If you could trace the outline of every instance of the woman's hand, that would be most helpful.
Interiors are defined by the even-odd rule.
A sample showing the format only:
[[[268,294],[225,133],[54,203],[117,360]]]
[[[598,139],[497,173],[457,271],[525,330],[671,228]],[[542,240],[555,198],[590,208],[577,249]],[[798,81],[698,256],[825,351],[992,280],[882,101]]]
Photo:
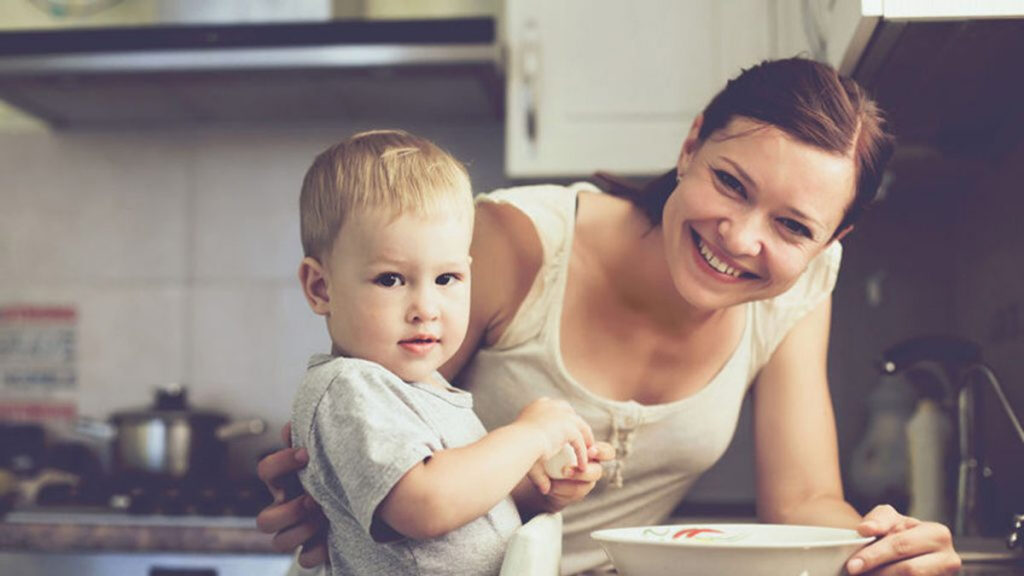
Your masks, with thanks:
[[[909,575],[950,575],[958,573],[962,561],[953,548],[951,533],[946,526],[933,522],[925,522],[902,515],[889,505],[883,505],[875,508],[865,516],[857,530],[861,535],[879,537],[876,541],[861,549],[848,560],[846,566],[849,574],[856,575],[867,573],[880,576]]]
[[[282,428],[282,439],[288,447],[268,455],[259,462],[257,469],[259,478],[266,484],[274,499],[274,503],[263,509],[257,517],[257,525],[262,532],[274,535],[272,542],[273,547],[277,552],[290,553],[301,545],[302,551],[298,560],[301,567],[310,568],[327,563],[327,555],[324,529],[326,520],[321,510],[311,496],[303,493],[296,474],[308,464],[308,455],[304,449],[290,448],[290,422]]]
[[[587,451],[588,458],[585,470],[571,470],[565,479],[552,479],[547,475],[542,464],[538,462],[529,473],[528,477],[540,494],[544,496],[544,504],[543,509],[547,512],[556,512],[564,508],[568,505],[581,500],[592,491],[603,474],[602,462],[613,460],[615,456],[615,448],[605,442],[595,442]]]

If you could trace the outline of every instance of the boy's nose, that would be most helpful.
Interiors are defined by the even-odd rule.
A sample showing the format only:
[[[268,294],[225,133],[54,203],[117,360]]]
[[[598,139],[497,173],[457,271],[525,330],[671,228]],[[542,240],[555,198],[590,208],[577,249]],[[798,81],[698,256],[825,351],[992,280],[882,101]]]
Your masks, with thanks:
[[[414,323],[420,323],[438,320],[440,312],[436,297],[431,290],[418,290],[415,294],[409,308],[407,316],[407,321]]]

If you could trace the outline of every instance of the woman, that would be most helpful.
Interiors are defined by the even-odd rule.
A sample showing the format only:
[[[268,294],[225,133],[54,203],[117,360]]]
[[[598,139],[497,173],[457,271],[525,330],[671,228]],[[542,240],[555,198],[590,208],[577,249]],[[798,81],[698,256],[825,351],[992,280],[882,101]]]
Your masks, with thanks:
[[[824,65],[799,58],[762,63],[729,82],[693,124],[673,170],[635,193],[619,189],[609,196],[588,185],[528,187],[499,191],[479,198],[473,246],[473,298],[469,333],[461,350],[442,371],[474,394],[477,412],[488,428],[507,423],[531,400],[542,395],[565,398],[617,452],[615,459],[556,485],[538,506],[554,510],[592,490],[583,500],[565,508],[563,572],[574,573],[597,567],[606,559],[587,534],[596,528],[663,523],[699,475],[716,461],[730,442],[745,392],[753,385],[758,517],[764,522],[844,526],[880,538],[849,559],[850,574],[953,574],[959,566],[948,528],[902,516],[886,505],[862,518],[842,497],[835,425],[825,376],[831,297],[842,253],[839,242],[874,196],[892,146],[879,112],[858,86]],[[300,500],[269,506],[259,518],[263,531],[275,532],[278,549],[290,550],[310,537],[321,522]],[[281,451],[261,461],[261,476],[272,486],[301,464],[290,451]],[[323,555],[316,546],[306,552],[304,564],[317,563]]]

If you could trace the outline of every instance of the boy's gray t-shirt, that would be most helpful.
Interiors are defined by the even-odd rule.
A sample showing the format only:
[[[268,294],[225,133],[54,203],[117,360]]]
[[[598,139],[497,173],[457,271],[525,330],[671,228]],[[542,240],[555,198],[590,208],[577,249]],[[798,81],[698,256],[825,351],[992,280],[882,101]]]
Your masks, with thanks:
[[[449,386],[438,372],[432,376],[447,387],[443,389],[428,383],[407,383],[375,362],[317,354],[310,359],[307,373],[293,403],[292,444],[308,448],[310,463],[299,475],[306,490],[322,507],[329,521],[327,539],[332,575],[498,574],[507,542],[521,522],[511,497],[505,498],[483,516],[443,536],[429,540],[410,540],[390,530],[374,513],[395,484],[415,465],[428,459],[433,452],[468,445],[483,437],[487,433],[472,409],[472,395]]]

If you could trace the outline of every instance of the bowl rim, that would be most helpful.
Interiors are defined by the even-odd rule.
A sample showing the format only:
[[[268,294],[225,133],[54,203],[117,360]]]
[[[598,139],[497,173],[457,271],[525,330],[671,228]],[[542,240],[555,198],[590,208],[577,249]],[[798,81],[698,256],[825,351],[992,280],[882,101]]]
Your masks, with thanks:
[[[856,530],[833,527],[792,524],[730,523],[700,523],[698,524],[668,524],[611,528],[592,531],[589,536],[600,543],[621,544],[633,544],[668,547],[727,549],[731,550],[750,549],[803,549],[840,547],[854,545],[862,546],[874,541],[875,537],[857,536],[827,541],[739,543],[706,541],[666,541],[645,539],[641,537],[625,537],[617,533],[642,529],[664,529],[677,530],[699,528],[707,528],[746,529],[751,527],[764,528],[799,528],[843,532],[856,535]]]

